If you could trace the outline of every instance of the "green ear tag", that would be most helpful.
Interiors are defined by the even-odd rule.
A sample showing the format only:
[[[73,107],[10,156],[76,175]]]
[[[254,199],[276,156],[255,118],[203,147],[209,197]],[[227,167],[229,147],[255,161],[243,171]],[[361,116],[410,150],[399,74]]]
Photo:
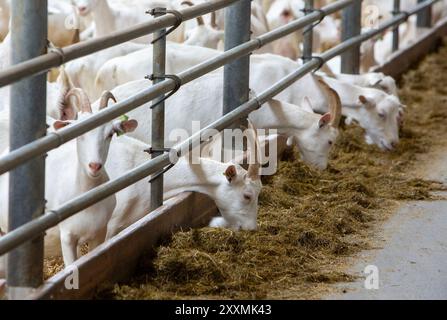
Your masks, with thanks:
[[[123,115],[119,118],[121,122],[122,121],[128,121],[129,120],[129,116],[125,115]]]
[[[129,120],[129,116],[125,115],[123,115],[118,119],[122,122],[125,122]],[[117,137],[124,135],[125,133],[124,131],[120,130],[121,131],[117,132]]]

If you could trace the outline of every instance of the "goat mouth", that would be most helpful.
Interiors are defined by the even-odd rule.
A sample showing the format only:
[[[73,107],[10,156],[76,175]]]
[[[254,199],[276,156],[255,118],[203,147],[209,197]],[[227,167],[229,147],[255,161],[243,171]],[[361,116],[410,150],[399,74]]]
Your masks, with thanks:
[[[394,147],[385,143],[382,141],[380,143],[380,147],[382,150],[390,152],[394,150]]]
[[[96,172],[88,171],[88,174],[91,179],[92,178],[99,178],[101,175],[102,170],[101,172],[101,170]]]
[[[308,166],[309,167],[315,169],[319,171],[323,171],[326,170],[328,165],[327,164],[315,163],[309,163],[305,162]]]

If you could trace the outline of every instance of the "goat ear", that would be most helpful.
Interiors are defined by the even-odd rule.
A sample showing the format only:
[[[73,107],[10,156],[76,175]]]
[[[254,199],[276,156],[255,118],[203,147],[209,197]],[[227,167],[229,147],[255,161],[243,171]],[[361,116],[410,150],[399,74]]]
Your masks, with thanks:
[[[364,96],[365,95],[360,95],[359,98],[360,103],[366,107],[370,107],[374,106],[369,99]]]
[[[365,96],[361,95],[359,97],[359,101],[363,104],[367,104],[368,102],[367,98]]]
[[[60,109],[60,120],[64,121],[71,120],[76,120],[77,116],[77,109],[73,103],[72,101],[67,101]]]
[[[322,116],[321,117],[319,121],[319,128],[322,128],[326,126],[330,123],[332,117],[330,113],[327,113]]]
[[[137,121],[132,119],[133,120],[129,120],[123,121],[121,123],[121,128],[124,133],[129,133],[135,131],[135,130],[138,126],[138,122]]]
[[[230,165],[226,170],[224,173],[224,174],[229,182],[231,183],[237,175],[237,171],[235,165]]]
[[[71,122],[67,121],[56,120],[53,124],[53,126],[55,130],[59,130],[69,125],[70,123]]]
[[[368,108],[372,108],[370,107],[374,108],[375,106],[375,104],[373,103],[367,98],[363,95],[360,95],[359,98],[360,103],[365,107]]]

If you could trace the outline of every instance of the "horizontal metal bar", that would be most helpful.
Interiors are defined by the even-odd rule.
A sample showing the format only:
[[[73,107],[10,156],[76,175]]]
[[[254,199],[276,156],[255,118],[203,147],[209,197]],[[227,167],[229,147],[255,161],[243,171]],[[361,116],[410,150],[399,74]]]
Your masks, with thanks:
[[[71,216],[156,172],[170,163],[169,154],[165,154],[143,164],[112,181],[106,183],[70,201],[58,208],[33,221],[22,226],[0,238],[0,255],[4,254],[21,244],[37,236]],[[320,65],[319,59],[313,58],[291,74],[276,83],[268,89],[264,91],[256,98],[250,100],[238,108],[212,123],[180,144],[176,145],[173,149],[184,154],[188,152],[190,148],[200,142],[203,134],[210,129],[221,131],[239,119],[244,117],[281,92],[305,75]],[[321,55],[322,59],[326,61],[355,45],[374,36],[385,29],[398,23],[405,17],[396,17],[388,22],[383,24],[377,29],[358,36],[339,45]],[[167,80],[151,88],[149,95],[158,95],[157,89],[152,89],[163,84],[171,88],[175,85],[173,80]],[[427,6],[426,4],[415,7],[411,12],[415,13]],[[116,105],[101,112],[119,112],[113,109]],[[143,92],[131,98],[144,98]],[[431,0],[432,4],[438,0]],[[123,109],[130,106],[123,105]]]
[[[35,157],[58,147],[63,144],[75,138],[144,104],[163,94],[167,93],[175,88],[175,82],[169,79],[140,92],[134,96],[121,101],[108,108],[102,110],[88,119],[79,123],[64,128],[55,133],[51,133],[47,136],[11,152],[0,159],[0,175],[29,160]],[[320,18],[320,13],[315,12],[284,26],[269,32],[259,37],[225,52],[198,65],[188,69],[178,75],[183,85],[221,67],[229,62],[244,56],[263,46],[284,36],[303,28],[307,25],[316,21]],[[327,6],[323,8],[327,15],[331,14],[357,0],[343,0]]]
[[[173,26],[177,20],[173,15],[169,14],[162,17],[153,19],[146,23],[142,23],[123,30],[114,32],[109,35],[89,40],[62,48],[56,52],[52,52],[13,66],[7,68],[0,72],[0,87],[8,85],[24,78],[28,76],[42,73],[52,68],[60,66],[65,63],[73,60],[117,45],[152,33],[158,30]],[[179,9],[184,21],[190,20],[202,15],[221,9],[240,0],[213,0],[197,5],[180,10]]]

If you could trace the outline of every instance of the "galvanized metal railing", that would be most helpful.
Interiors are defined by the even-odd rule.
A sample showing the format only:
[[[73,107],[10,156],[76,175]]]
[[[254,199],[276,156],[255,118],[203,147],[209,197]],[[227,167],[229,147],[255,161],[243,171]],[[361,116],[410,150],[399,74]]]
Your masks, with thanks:
[[[229,6],[226,16],[226,51],[218,56],[186,70],[177,75],[182,85],[187,83],[223,66],[228,65],[225,70],[224,107],[227,114],[172,149],[179,154],[185,154],[190,148],[201,141],[202,133],[210,129],[223,130],[243,118],[308,73],[321,67],[321,63],[344,53],[342,68],[345,72],[358,73],[359,49],[360,44],[389,28],[397,26],[406,20],[409,15],[418,14],[423,17],[437,0],[427,0],[420,3],[413,9],[406,13],[395,12],[393,18],[383,23],[376,29],[360,34],[360,21],[357,17],[362,0],[340,0],[317,11],[308,12],[305,16],[290,23],[249,41],[246,20],[242,24],[241,19],[250,19],[249,0],[216,0],[180,11],[184,21]],[[249,54],[265,45],[304,28],[341,9],[345,9],[344,14],[343,42],[317,57],[310,56],[303,65],[294,72],[276,83],[253,99],[248,100],[249,62]],[[117,179],[108,182],[44,214],[30,217],[0,239],[0,256],[33,239],[40,237],[45,231],[71,216],[123,189],[157,172],[170,164],[169,154],[159,152],[158,156],[134,169]],[[160,99],[177,86],[173,79],[165,79],[131,97],[121,101],[99,112],[87,120],[65,128],[17,148],[0,159],[0,174],[28,164],[29,160],[39,157],[67,142],[152,100]],[[146,23],[100,38],[67,47],[55,53],[46,54],[18,64],[0,72],[0,87],[33,75],[39,74],[66,62],[144,35],[166,29],[176,23],[176,17],[166,14]],[[155,62],[154,73],[164,73],[163,53],[165,45],[165,39],[154,46],[154,59],[162,59]],[[42,281],[36,280],[42,272],[38,270],[33,275],[33,280],[25,277],[23,282],[10,282],[8,272],[8,284],[29,287],[34,287]],[[159,125],[153,133],[156,137],[155,142],[161,145],[163,134]],[[158,194],[152,197],[160,204],[162,181],[158,180]],[[163,106],[157,106],[160,115],[155,118],[160,122],[164,120]],[[306,37],[304,48],[311,48],[310,37]],[[23,190],[15,190],[14,197],[19,198],[23,194]],[[41,264],[41,254],[33,261]],[[43,198],[39,196],[33,204],[38,204]],[[23,256],[30,256],[30,250],[25,250]],[[398,39],[396,35],[393,42],[398,45]],[[242,78],[241,82],[234,82],[235,78]],[[309,0],[307,10],[313,7]],[[11,210],[11,217],[16,212]],[[16,271],[16,278],[21,275]],[[41,0],[41,5],[47,1]]]

